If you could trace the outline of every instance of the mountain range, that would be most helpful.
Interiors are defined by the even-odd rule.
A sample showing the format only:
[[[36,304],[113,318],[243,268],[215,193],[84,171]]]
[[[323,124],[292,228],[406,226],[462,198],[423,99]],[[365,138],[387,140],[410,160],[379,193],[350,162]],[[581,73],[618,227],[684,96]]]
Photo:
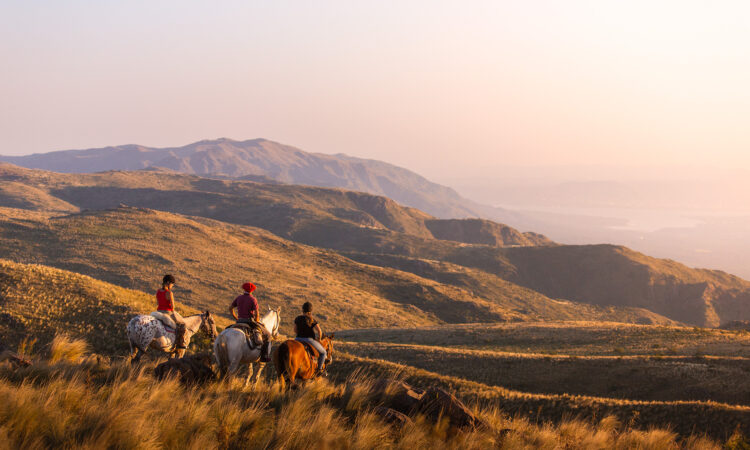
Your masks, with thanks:
[[[152,168],[166,169],[182,173],[216,177],[228,177],[258,181],[340,188],[384,196],[441,218],[486,217],[495,220],[512,217],[512,213],[481,205],[464,198],[451,188],[434,183],[411,171],[380,161],[356,158],[342,154],[332,155],[305,152],[294,147],[263,139],[239,141],[222,138],[214,140],[204,140],[180,147],[166,148],[155,148],[138,145],[126,145],[80,150],[69,150],[23,156],[0,156],[0,160],[24,167],[67,173],[87,173],[114,170],[128,171]]]

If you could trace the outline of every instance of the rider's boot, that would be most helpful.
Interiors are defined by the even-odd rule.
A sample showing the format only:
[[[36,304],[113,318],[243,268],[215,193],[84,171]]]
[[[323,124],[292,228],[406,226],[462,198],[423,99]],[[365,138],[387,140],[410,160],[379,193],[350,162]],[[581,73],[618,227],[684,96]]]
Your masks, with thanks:
[[[271,361],[271,343],[269,340],[264,338],[261,349],[261,357],[260,361],[266,363]]]
[[[176,349],[187,349],[186,330],[185,324],[177,324],[175,331],[175,345]]]

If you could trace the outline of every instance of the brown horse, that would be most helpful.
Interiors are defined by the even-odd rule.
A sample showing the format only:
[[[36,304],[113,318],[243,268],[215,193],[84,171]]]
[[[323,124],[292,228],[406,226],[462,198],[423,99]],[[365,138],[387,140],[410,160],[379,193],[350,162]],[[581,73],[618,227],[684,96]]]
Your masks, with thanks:
[[[317,353],[315,359],[311,359],[305,348],[305,344],[295,340],[290,339],[279,345],[274,353],[273,357],[274,363],[282,389],[285,388],[285,381],[288,381],[291,387],[296,387],[296,380],[299,379],[304,381],[311,380],[315,376]],[[323,335],[319,341],[326,350],[327,354],[325,364],[327,366],[332,362],[334,333],[330,335]]]

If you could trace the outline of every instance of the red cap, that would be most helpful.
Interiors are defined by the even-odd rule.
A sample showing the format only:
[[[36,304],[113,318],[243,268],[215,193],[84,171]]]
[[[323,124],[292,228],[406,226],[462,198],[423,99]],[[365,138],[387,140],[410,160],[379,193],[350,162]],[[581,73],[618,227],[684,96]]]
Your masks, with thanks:
[[[255,289],[256,291],[256,286],[252,283],[249,282],[242,284],[242,288],[247,292],[253,292]]]

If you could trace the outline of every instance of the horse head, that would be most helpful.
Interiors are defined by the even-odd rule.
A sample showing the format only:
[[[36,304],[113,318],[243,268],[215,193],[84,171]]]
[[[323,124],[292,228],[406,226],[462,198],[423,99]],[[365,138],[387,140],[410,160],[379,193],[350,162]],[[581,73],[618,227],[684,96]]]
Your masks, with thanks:
[[[332,362],[333,352],[334,352],[333,343],[335,333],[331,333],[329,336],[324,334],[321,338],[319,342],[322,344],[325,349],[327,354],[325,362],[326,366]]]
[[[273,316],[273,321],[270,330],[272,338],[276,338],[278,336],[280,324],[280,317],[281,305],[276,309],[272,309],[269,305],[268,312],[266,316],[271,315]],[[265,320],[263,321],[268,323]]]
[[[212,315],[207,309],[201,316],[201,329],[212,341],[219,335],[216,329],[214,317]]]

